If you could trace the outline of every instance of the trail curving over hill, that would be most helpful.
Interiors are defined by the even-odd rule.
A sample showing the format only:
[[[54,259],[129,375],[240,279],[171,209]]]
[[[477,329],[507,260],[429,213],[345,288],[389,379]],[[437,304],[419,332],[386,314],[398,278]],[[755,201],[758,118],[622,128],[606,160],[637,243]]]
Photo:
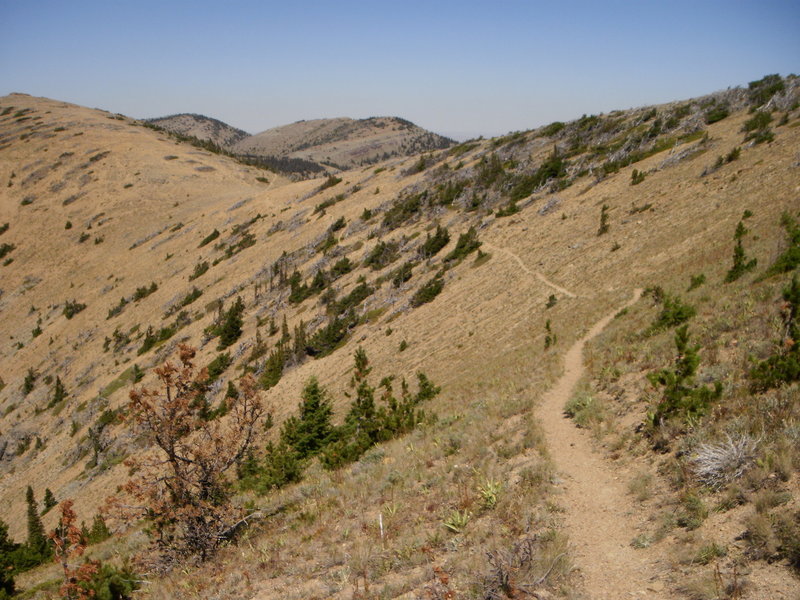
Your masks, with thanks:
[[[644,599],[666,600],[663,582],[659,581],[659,571],[667,570],[652,562],[646,549],[633,549],[630,543],[636,535],[635,505],[614,467],[592,450],[588,433],[580,430],[564,415],[563,406],[570,398],[584,370],[582,353],[586,343],[600,333],[621,309],[630,306],[640,299],[642,289],[635,289],[632,299],[596,323],[585,336],[575,342],[565,354],[564,374],[546,394],[538,408],[538,416],[544,428],[547,445],[556,464],[558,473],[563,480],[559,502],[565,509],[565,527],[571,542],[575,564],[582,576],[587,596],[593,600]]]
[[[520,269],[529,275],[537,278],[544,284],[569,297],[574,298],[578,296],[576,294],[556,284],[548,279],[545,275],[540,272],[532,270],[524,263],[518,255],[505,248],[497,246],[487,242],[482,242],[482,246],[505,254],[514,260],[519,265]]]

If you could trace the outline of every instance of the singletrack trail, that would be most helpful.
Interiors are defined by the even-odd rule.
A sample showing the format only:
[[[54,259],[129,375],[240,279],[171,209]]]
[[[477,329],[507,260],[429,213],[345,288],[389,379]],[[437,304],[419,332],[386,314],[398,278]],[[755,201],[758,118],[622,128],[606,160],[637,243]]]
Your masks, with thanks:
[[[659,571],[665,571],[666,564],[660,568],[649,559],[647,551],[634,549],[630,544],[636,533],[636,506],[617,470],[592,449],[588,432],[578,429],[564,414],[564,405],[571,397],[584,369],[582,353],[586,343],[601,332],[613,318],[617,311],[633,304],[640,298],[642,290],[636,289],[632,299],[596,323],[584,337],[575,342],[565,355],[564,374],[545,395],[537,410],[557,472],[563,480],[557,502],[565,508],[565,527],[570,540],[575,565],[581,574],[587,597],[592,600],[644,599],[653,600],[667,599],[663,583],[659,581]]]
[[[531,276],[535,277],[543,283],[568,297],[575,298],[576,294],[552,282],[542,273],[531,269],[524,263],[518,255],[505,248],[497,246],[487,242],[482,242],[483,246],[489,249],[505,254],[514,260],[519,266],[521,270]]]

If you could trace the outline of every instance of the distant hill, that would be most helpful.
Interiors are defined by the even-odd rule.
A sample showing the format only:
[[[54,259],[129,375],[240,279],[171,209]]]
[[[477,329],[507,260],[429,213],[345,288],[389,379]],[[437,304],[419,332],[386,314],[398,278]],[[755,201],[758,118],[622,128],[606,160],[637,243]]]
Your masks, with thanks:
[[[406,120],[395,117],[374,117],[365,119],[338,118],[303,121],[270,129],[255,135],[239,140],[232,148],[236,154],[282,156],[304,159],[344,168],[370,164],[393,157],[406,156],[447,148],[454,144],[453,140],[425,130]]]
[[[216,119],[194,114],[179,114],[166,117],[147,119],[147,123],[176,134],[214,144],[224,151],[279,170],[306,174],[323,170],[323,166],[345,169],[375,163],[389,158],[404,157],[451,147],[455,141],[421,128],[406,120],[396,117],[374,117],[365,119],[337,118],[302,121],[270,129],[254,135],[232,127]]]
[[[227,149],[251,135],[244,131],[233,127],[221,121],[203,115],[184,113],[159,118],[149,119],[148,122],[172,132],[206,141],[210,141],[223,148]]]

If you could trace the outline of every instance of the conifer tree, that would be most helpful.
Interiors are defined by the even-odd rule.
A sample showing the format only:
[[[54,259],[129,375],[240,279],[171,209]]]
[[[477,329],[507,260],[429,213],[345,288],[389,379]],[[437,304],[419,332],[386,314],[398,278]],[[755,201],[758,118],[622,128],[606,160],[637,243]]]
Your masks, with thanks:
[[[33,368],[29,368],[27,373],[24,379],[23,386],[22,390],[24,395],[29,394],[34,388],[37,375]]]
[[[648,379],[654,386],[659,385],[664,387],[663,394],[654,411],[648,414],[648,420],[651,425],[660,425],[666,420],[675,416],[689,419],[700,417],[705,414],[711,401],[720,397],[722,393],[722,384],[716,381],[713,388],[694,385],[694,376],[700,361],[698,353],[699,345],[691,346],[689,342],[688,324],[677,329],[674,337],[677,354],[674,366],[648,375]]]
[[[38,558],[39,562],[43,562],[52,555],[52,549],[48,541],[39,513],[33,490],[29,485],[26,491],[27,513],[27,523],[28,533],[27,546],[33,556]]]
[[[18,547],[8,535],[8,525],[0,518],[0,600],[5,600],[11,598],[14,594],[16,590],[14,578],[14,567],[13,554]]]
[[[48,512],[51,508],[55,507],[58,503],[52,491],[48,488],[46,488],[44,497],[43,499],[44,507],[42,511],[42,515]]]
[[[316,378],[312,376],[307,383],[302,394],[302,400],[299,407],[299,415],[290,417],[285,423],[281,435],[281,439],[294,449],[300,459],[304,459],[317,453],[331,441],[334,431],[331,421],[333,410],[327,391],[321,386]]]
[[[59,376],[57,376],[56,381],[54,385],[53,392],[51,399],[48,405],[48,408],[51,408],[64,400],[67,396],[66,388],[65,387]]]
[[[87,541],[92,544],[99,543],[111,537],[111,533],[108,528],[102,515],[96,514],[93,520],[91,529],[88,531]]]
[[[291,337],[286,317],[284,314],[282,324],[282,334],[280,342],[285,346],[291,339]]]
[[[725,282],[729,283],[738,279],[747,272],[754,269],[757,264],[757,259],[754,258],[748,261],[743,246],[742,239],[748,232],[741,219],[737,226],[734,236],[736,242],[733,255],[733,265],[726,275]]]
[[[220,336],[218,347],[219,351],[231,345],[241,336],[243,321],[242,316],[245,307],[241,297],[237,297],[236,301],[230,309],[226,312],[224,317],[220,326]]]

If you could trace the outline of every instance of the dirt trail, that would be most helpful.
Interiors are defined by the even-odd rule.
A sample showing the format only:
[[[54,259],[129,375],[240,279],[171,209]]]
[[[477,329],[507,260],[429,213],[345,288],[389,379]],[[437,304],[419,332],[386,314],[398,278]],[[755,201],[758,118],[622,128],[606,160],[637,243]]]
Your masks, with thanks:
[[[521,269],[527,274],[537,278],[544,284],[569,297],[575,298],[576,294],[552,282],[541,273],[528,268],[518,255],[505,248],[497,246],[487,242],[482,242],[483,246],[488,249],[494,250],[505,254],[515,260]]]
[[[591,600],[641,599],[658,600],[667,598],[663,582],[659,581],[659,571],[666,570],[648,560],[648,551],[634,549],[630,544],[636,533],[635,506],[626,488],[627,479],[622,479],[614,467],[592,450],[588,432],[578,429],[562,412],[584,370],[582,354],[585,343],[601,332],[613,317],[620,307],[594,325],[584,337],[575,342],[566,354],[564,374],[546,394],[537,410],[559,475],[563,480],[558,501],[565,509],[565,527],[571,542],[574,561],[582,576],[587,596]],[[642,291],[637,289],[625,308],[639,300]]]

